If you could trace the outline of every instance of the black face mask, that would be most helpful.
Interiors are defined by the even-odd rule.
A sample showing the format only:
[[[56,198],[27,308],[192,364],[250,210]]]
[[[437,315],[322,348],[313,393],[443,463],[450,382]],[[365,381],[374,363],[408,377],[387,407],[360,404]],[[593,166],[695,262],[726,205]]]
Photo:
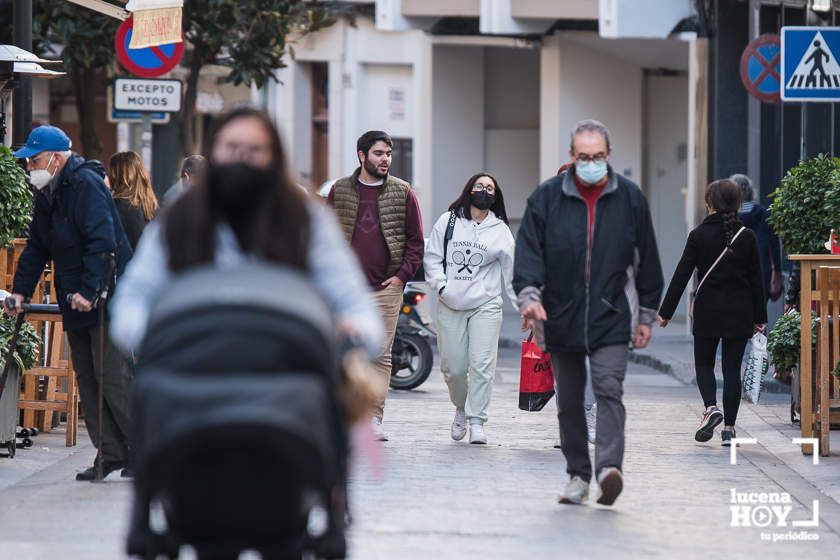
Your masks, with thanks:
[[[211,164],[208,169],[206,177],[207,189],[210,205],[224,216],[234,227],[248,221],[260,207],[261,203],[272,190],[278,188],[279,179],[276,172],[272,169],[258,168],[242,163],[232,164]]]
[[[495,195],[487,193],[486,191],[482,190],[483,191],[473,192],[470,198],[471,205],[475,207],[480,210],[486,210],[490,208],[495,202]]]

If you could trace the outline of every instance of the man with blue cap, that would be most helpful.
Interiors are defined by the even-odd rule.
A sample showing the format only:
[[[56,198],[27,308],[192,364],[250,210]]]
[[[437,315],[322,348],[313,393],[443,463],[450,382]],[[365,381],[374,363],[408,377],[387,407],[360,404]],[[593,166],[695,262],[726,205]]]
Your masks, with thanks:
[[[104,346],[100,346],[100,329],[107,329],[94,307],[103,289],[112,289],[111,280],[122,272],[132,254],[110,192],[104,181],[105,169],[97,160],[86,161],[83,157],[71,151],[71,141],[63,131],[53,126],[40,126],[31,131],[25,146],[13,154],[25,160],[31,183],[36,188],[33,219],[26,247],[20,256],[13,284],[14,313],[21,311],[23,301],[31,297],[47,263],[53,261],[54,281],[65,330],[67,334],[89,436],[96,447],[104,476],[115,470],[127,468],[129,423],[128,404],[128,388],[132,376],[130,365],[106,337]],[[104,364],[104,402],[101,427],[99,423],[98,395],[100,374],[99,363]],[[76,480],[94,480],[97,475],[97,464],[76,475]]]

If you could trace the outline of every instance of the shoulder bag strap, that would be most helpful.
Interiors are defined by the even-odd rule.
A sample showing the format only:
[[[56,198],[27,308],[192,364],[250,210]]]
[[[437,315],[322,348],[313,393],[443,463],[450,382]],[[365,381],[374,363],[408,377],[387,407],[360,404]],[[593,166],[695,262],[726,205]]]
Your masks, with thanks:
[[[444,238],[443,255],[443,266],[444,274],[446,274],[447,262],[447,249],[449,241],[452,239],[454,233],[454,229],[456,222],[457,216],[455,211],[450,211],[450,215],[445,234]]]
[[[725,246],[723,250],[716,260],[708,270],[701,280],[697,287],[695,291],[695,297],[699,293],[700,289],[705,281],[713,270],[719,263],[725,255],[727,251],[732,244],[737,238],[746,228],[742,226],[736,233],[733,237],[729,245]]]

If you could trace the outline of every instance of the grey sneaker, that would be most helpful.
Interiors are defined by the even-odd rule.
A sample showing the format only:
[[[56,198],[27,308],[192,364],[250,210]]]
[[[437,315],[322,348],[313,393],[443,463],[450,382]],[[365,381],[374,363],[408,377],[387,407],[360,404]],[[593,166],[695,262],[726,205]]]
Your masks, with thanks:
[[[715,428],[723,421],[723,414],[717,406],[710,406],[705,411],[700,424],[695,434],[695,440],[699,442],[704,442],[708,441],[713,437]]]
[[[465,413],[464,409],[458,408],[456,411],[451,427],[451,436],[453,440],[458,441],[462,440],[465,436],[467,431]]]
[[[587,424],[588,438],[589,443],[595,444],[596,438],[597,405],[595,402],[591,407],[585,409],[586,420]]]
[[[599,497],[597,503],[604,505],[613,505],[623,488],[623,478],[620,470],[614,467],[609,467],[601,470],[598,476],[598,482],[601,492]]]
[[[580,476],[574,476],[567,484],[562,493],[558,499],[558,503],[565,504],[573,504],[578,505],[588,500],[589,490],[589,483],[585,482]]]
[[[472,444],[487,444],[487,438],[483,428],[483,424],[477,422],[470,424],[470,437],[469,442]]]

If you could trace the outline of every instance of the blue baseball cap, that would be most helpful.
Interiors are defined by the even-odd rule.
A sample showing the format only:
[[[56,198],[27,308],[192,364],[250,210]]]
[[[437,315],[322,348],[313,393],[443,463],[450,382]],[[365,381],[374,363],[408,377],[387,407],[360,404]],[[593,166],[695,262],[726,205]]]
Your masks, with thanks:
[[[44,151],[59,152],[70,150],[71,144],[70,138],[60,129],[56,127],[48,125],[43,125],[32,130],[29,135],[26,144],[20,149],[12,154],[17,158],[30,158]]]

